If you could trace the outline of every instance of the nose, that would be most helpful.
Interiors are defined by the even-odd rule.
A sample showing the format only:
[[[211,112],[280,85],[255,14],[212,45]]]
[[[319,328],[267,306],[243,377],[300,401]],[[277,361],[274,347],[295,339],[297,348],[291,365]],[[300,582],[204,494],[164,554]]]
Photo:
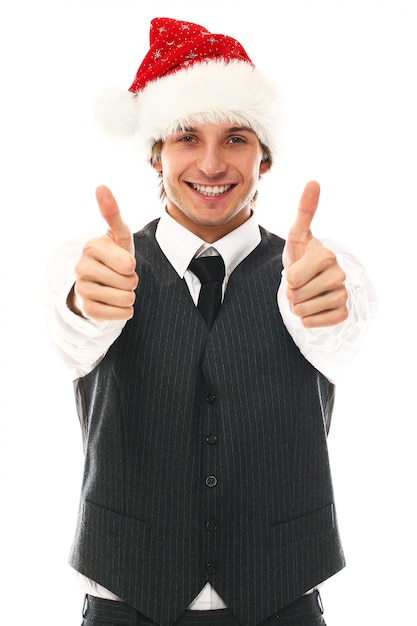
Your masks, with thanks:
[[[197,166],[202,173],[209,178],[212,178],[224,174],[227,168],[227,164],[224,158],[222,150],[217,144],[208,144],[201,147],[197,160]]]

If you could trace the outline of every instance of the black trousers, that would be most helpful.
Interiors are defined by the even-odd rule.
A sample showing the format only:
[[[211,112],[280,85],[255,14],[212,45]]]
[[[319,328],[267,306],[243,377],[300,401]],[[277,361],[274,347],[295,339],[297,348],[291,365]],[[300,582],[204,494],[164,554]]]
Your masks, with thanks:
[[[87,595],[84,604],[82,626],[157,626],[155,623],[125,603],[99,599]],[[298,599],[257,626],[326,626],[323,617],[323,610],[319,592],[316,591]],[[238,621],[228,609],[208,611],[193,611],[187,610],[172,626],[241,626]]]

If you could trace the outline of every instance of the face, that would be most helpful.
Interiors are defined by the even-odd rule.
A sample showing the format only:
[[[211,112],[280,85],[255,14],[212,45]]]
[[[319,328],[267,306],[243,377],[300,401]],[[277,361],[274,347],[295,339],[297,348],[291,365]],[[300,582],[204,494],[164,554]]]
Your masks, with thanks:
[[[167,201],[167,210],[170,215],[189,230],[211,244],[239,226],[251,216],[251,201],[256,192],[259,178],[270,166],[262,161],[263,152],[258,138],[250,129],[221,124],[207,124],[196,126],[169,136],[162,145],[160,159],[153,167],[162,174]]]

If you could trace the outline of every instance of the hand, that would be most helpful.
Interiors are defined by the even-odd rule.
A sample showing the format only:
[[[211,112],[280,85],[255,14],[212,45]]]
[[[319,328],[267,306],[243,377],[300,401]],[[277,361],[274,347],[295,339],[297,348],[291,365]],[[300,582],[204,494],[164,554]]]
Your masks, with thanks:
[[[98,321],[121,320],[129,320],[133,315],[133,306],[135,299],[134,291],[138,283],[138,277],[135,271],[136,264],[134,255],[133,238],[128,226],[123,222],[118,206],[110,190],[104,186],[99,186],[96,191],[96,197],[101,214],[107,223],[108,229],[106,236],[89,240],[85,245],[81,256],[75,268],[76,282],[69,295],[67,302],[69,307],[76,313],[88,319],[93,319]]]
[[[346,276],[337,261],[336,255],[313,236],[310,227],[317,208],[320,192],[320,188],[317,182],[311,181],[306,186],[300,200],[296,220],[290,230],[283,253],[283,261],[288,285],[287,294],[291,309],[294,314],[300,317],[304,326],[310,328],[329,326],[337,324],[345,320],[348,316],[347,303],[348,294],[344,284]]]

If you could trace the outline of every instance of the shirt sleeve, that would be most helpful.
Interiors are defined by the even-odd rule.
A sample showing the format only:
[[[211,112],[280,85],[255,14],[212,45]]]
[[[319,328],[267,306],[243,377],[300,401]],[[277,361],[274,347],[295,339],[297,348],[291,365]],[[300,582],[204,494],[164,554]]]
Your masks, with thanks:
[[[82,247],[90,236],[77,239],[66,243],[51,253],[47,261],[46,274],[43,287],[45,312],[48,331],[52,342],[71,371],[74,379],[84,376],[94,369],[120,334],[124,327],[125,321],[96,322],[82,318],[71,311],[66,304],[68,295],[75,281],[74,268],[81,254]]]
[[[371,321],[377,313],[378,305],[376,293],[365,269],[356,257],[344,247],[328,240],[323,240],[324,244],[336,254],[339,263],[346,275],[345,285],[348,292],[348,318],[343,322],[334,326],[311,329],[304,327],[299,317],[292,313],[286,294],[287,283],[284,269],[282,279],[278,292],[278,305],[285,325],[299,349],[306,359],[332,382],[336,382],[346,365],[352,361],[361,346]]]

